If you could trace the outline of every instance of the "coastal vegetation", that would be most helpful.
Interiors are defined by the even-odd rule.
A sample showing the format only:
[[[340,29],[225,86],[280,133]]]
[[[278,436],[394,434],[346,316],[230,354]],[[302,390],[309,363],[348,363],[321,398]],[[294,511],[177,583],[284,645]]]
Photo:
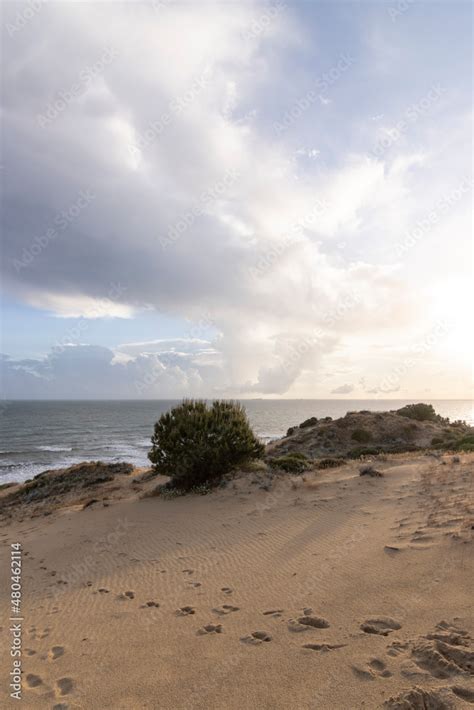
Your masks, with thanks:
[[[253,433],[242,405],[236,402],[219,400],[209,405],[204,401],[196,400],[185,400],[180,404],[163,414],[155,424],[151,449],[148,456],[156,472],[170,477],[169,487],[187,490],[205,484],[209,486],[218,484],[221,479],[233,469],[244,464],[253,459],[261,458],[264,453],[264,446]]]

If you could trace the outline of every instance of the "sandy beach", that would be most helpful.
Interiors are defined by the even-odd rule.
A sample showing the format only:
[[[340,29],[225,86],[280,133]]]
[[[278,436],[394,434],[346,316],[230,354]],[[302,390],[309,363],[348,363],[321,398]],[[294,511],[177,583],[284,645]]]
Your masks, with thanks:
[[[334,469],[307,472],[304,476],[280,476],[268,485],[265,472],[244,473],[228,485],[205,496],[192,495],[169,500],[145,495],[152,485],[140,470],[116,479],[88,497],[33,518],[21,509],[1,530],[1,569],[9,569],[10,544],[20,542],[23,550],[22,639],[22,701],[11,700],[7,685],[12,659],[2,655],[1,707],[72,709],[272,709],[469,708],[474,703],[472,594],[472,454],[462,454],[459,463],[450,455],[388,454],[376,464],[383,477],[360,476],[360,462],[351,462]],[[2,584],[2,619],[8,619],[9,590]]]

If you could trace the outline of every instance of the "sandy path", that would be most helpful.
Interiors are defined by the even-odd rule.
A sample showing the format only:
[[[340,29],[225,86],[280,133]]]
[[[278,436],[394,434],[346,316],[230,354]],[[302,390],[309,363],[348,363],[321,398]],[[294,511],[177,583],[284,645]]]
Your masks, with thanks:
[[[289,481],[279,481],[269,493],[246,482],[205,497],[135,500],[32,520],[1,530],[2,542],[20,541],[24,547],[23,708],[200,709],[265,709],[350,710],[382,707],[385,700],[417,685],[432,695],[430,708],[442,710],[442,697],[454,707],[473,707],[466,699],[472,686],[472,609],[469,586],[472,581],[472,501],[472,466],[467,455],[461,465],[425,458],[389,461],[379,466],[386,476],[378,480],[359,476],[357,465],[314,475],[294,489]],[[16,707],[6,692],[10,660],[2,654],[2,707]],[[3,619],[8,617],[6,585],[2,586]],[[7,569],[9,549],[2,548],[2,569]]]

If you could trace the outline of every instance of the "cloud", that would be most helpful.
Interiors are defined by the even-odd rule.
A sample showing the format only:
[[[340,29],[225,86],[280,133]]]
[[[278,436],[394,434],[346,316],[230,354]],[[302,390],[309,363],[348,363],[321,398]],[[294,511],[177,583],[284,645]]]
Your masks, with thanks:
[[[198,359],[170,350],[160,353],[140,353],[134,357],[118,355],[108,348],[88,345],[71,345],[53,349],[45,358],[37,360],[15,360],[8,358],[3,361],[3,390],[5,398],[35,399],[40,398],[64,398],[66,392],[68,397],[81,399],[108,398],[172,398],[184,396],[203,396],[205,386],[204,375],[209,379],[218,379],[217,372],[212,374],[208,371],[219,369],[215,364],[205,362],[199,363]]]
[[[114,3],[46,3],[32,21],[6,40],[3,90],[4,168],[3,274],[6,292],[15,299],[62,317],[119,318],[123,324],[141,312],[156,311],[194,323],[210,312],[215,336],[207,342],[162,339],[118,345],[112,350],[51,353],[38,365],[9,364],[10,383],[58,392],[59,382],[69,396],[80,389],[66,363],[91,364],[78,370],[89,391],[128,393],[137,377],[154,370],[158,382],[152,391],[222,391],[274,394],[296,391],[302,380],[317,383],[319,370],[353,334],[370,339],[386,330],[398,331],[422,316],[429,292],[422,303],[407,286],[407,269],[400,267],[389,248],[427,203],[427,175],[436,175],[438,192],[452,174],[453,150],[434,158],[417,139],[413,148],[408,131],[381,156],[370,154],[383,127],[368,120],[364,129],[356,119],[356,133],[364,133],[365,144],[351,145],[345,129],[314,143],[314,129],[298,141],[305,154],[297,161],[291,135],[274,136],[266,107],[289,90],[284,72],[275,71],[298,49],[305,30],[294,9],[283,7],[268,16],[269,4],[251,0],[244,3]],[[330,114],[329,98],[314,101],[312,118]],[[6,5],[6,22],[15,18],[15,4]],[[451,138],[462,144],[464,123]],[[447,135],[446,125],[439,125],[439,135]],[[334,90],[342,91],[343,75]],[[429,143],[437,144],[434,128]],[[103,368],[103,382],[95,376]]]
[[[331,390],[332,395],[333,394],[348,394],[354,391],[354,386],[349,384],[345,384]]]

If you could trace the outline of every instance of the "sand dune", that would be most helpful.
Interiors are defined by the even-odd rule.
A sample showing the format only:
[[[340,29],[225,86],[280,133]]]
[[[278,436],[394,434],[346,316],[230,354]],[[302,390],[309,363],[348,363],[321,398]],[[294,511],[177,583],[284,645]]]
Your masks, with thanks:
[[[360,476],[356,461],[333,470],[308,472],[303,478],[276,477],[268,491],[259,485],[259,475],[248,474],[209,495],[171,499],[140,498],[147,486],[124,478],[108,495],[105,508],[101,500],[88,506],[68,505],[44,517],[15,519],[1,529],[2,569],[8,569],[9,543],[20,541],[23,546],[23,707],[66,709],[260,709],[350,710],[376,708],[411,710],[473,707],[474,633],[472,614],[472,455],[466,453],[457,464],[451,456],[397,455],[376,463],[384,477]],[[2,655],[1,707],[15,707],[19,703],[8,697],[7,680],[12,661]],[[8,591],[2,586],[3,619],[8,619]]]

